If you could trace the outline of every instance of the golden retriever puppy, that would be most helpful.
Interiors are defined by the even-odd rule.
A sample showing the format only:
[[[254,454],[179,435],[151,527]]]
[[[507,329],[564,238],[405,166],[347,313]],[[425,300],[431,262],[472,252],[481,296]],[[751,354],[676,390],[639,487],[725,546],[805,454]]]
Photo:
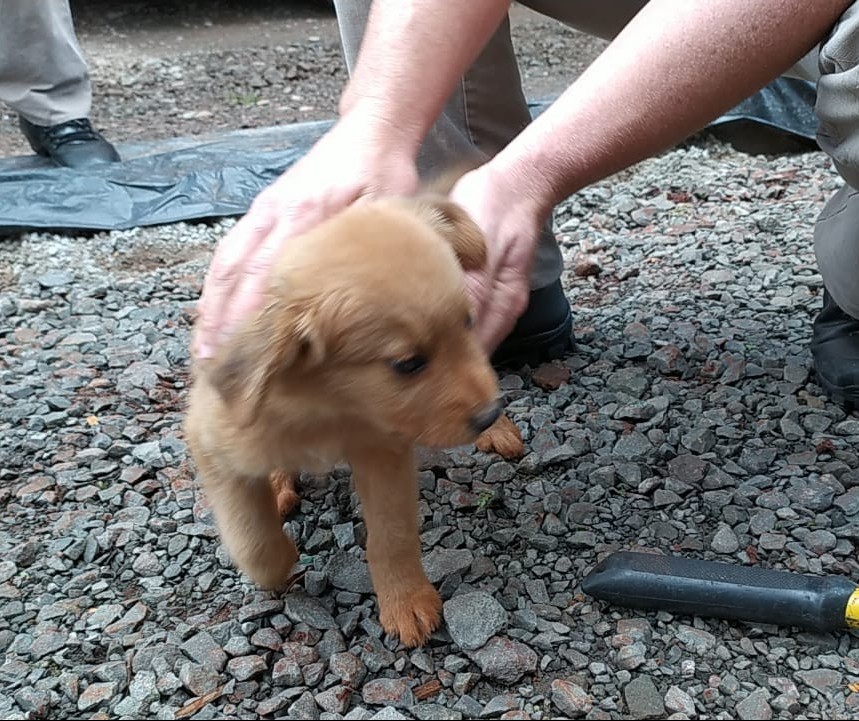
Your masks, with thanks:
[[[367,559],[384,629],[409,646],[422,644],[439,623],[441,600],[422,569],[417,508],[418,495],[414,446],[450,447],[472,442],[499,418],[497,378],[472,330],[463,270],[479,269],[485,261],[485,239],[466,213],[442,195],[425,193],[412,198],[386,198],[357,204],[286,244],[272,274],[266,305],[211,360],[197,365],[186,423],[188,441],[224,543],[233,561],[260,587],[275,589],[288,579],[298,556],[294,542],[283,533],[281,514],[296,504],[295,481],[300,470],[322,470],[344,459],[351,467],[367,528]]]

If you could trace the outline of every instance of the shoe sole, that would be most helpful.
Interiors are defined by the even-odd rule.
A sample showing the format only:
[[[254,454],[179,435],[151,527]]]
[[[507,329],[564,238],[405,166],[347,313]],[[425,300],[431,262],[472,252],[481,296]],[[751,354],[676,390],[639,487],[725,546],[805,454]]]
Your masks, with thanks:
[[[821,387],[832,401],[842,407],[845,411],[850,412],[859,408],[859,386],[852,386],[842,387],[836,386],[824,378],[819,372],[815,372],[816,380]]]
[[[562,324],[548,331],[519,339],[507,339],[493,355],[491,361],[493,366],[498,369],[516,370],[526,365],[533,366],[563,357],[574,349],[575,343],[572,327],[572,314],[568,313]]]

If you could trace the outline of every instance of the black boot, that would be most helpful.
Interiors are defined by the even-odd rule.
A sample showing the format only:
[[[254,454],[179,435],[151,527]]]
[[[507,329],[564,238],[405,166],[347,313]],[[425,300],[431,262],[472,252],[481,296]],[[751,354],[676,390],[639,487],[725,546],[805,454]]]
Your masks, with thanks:
[[[497,367],[516,369],[525,365],[535,366],[541,363],[561,357],[573,349],[574,343],[570,305],[564,293],[560,280],[548,286],[531,291],[528,307],[519,319],[511,333],[499,346],[492,357],[492,363]]]
[[[23,118],[19,118],[19,125],[34,152],[49,158],[57,165],[74,168],[82,168],[104,163],[118,162],[120,157],[114,147],[97,131],[93,127],[87,118],[77,119],[51,126],[41,126],[31,123]]]
[[[828,291],[824,291],[823,308],[814,322],[811,346],[818,382],[834,402],[849,408],[859,407],[859,321],[846,313],[836,304]]]

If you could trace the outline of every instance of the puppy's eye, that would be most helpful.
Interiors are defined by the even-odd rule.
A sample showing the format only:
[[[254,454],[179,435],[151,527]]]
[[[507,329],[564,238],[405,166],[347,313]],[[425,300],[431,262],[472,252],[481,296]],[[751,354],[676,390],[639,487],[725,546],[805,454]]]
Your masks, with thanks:
[[[416,355],[407,358],[391,361],[391,366],[394,371],[400,375],[409,376],[419,373],[425,369],[428,363],[428,359],[422,355]]]
[[[469,314],[466,317],[465,321],[465,325],[466,329],[470,330],[473,328],[474,324],[474,320],[473,315]]]

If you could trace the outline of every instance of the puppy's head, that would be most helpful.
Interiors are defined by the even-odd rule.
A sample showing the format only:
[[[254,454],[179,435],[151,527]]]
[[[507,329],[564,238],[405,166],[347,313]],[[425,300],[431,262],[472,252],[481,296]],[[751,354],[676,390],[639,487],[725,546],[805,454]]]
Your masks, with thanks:
[[[441,196],[425,194],[412,198],[384,199],[353,206],[305,235],[288,241],[274,272],[266,308],[213,359],[207,374],[239,425],[264,422],[269,428],[298,408],[311,422],[358,428],[363,432],[393,436],[421,445],[450,446],[470,442],[498,416],[496,377],[473,333],[463,271],[480,268],[486,260],[483,235],[462,209]]]

